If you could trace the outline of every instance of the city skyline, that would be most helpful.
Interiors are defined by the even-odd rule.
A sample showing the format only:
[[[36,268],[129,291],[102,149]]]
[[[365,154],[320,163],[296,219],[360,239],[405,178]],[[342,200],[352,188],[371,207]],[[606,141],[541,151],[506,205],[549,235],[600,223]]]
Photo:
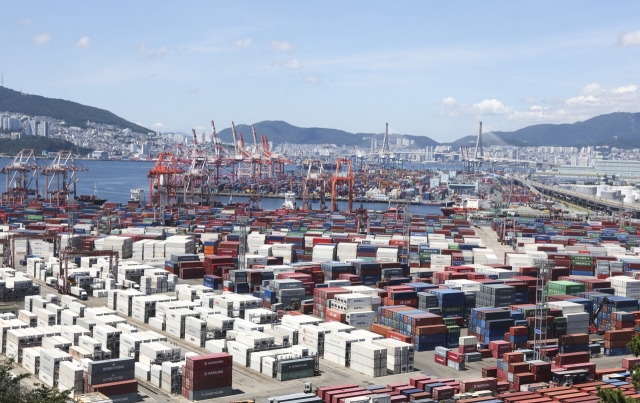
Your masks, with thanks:
[[[29,8],[9,3],[0,17],[0,42],[9,57],[0,62],[5,86],[24,92],[68,100],[105,109],[155,131],[209,131],[207,124],[212,118],[222,130],[232,122],[249,124],[265,120],[283,120],[300,127],[329,127],[354,132],[380,132],[382,124],[389,121],[391,133],[425,135],[441,142],[475,134],[478,119],[483,119],[485,130],[514,130],[536,123],[569,123],[616,111],[636,112],[640,110],[637,59],[640,43],[640,25],[632,17],[640,6],[632,2],[609,4],[576,2],[523,4],[502,2],[485,5],[460,3],[444,5],[416,2],[395,3],[333,2],[318,4],[202,2],[193,2],[188,10],[168,2],[92,4],[32,2]]]

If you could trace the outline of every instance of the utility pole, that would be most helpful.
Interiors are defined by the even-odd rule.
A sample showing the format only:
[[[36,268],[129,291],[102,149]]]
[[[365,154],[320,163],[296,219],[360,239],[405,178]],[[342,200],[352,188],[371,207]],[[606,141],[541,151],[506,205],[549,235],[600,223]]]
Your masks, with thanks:
[[[536,302],[534,330],[534,359],[545,361],[544,356],[544,352],[546,348],[547,332],[547,317],[549,312],[548,308],[547,291],[547,283],[551,276],[551,270],[554,266],[554,261],[546,259],[534,259],[534,266],[538,269],[538,273],[536,281]]]

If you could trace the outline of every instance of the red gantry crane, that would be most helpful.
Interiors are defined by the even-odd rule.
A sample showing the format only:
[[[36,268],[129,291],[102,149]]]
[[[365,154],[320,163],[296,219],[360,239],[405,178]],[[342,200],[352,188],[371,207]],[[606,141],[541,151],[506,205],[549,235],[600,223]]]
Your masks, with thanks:
[[[332,180],[331,209],[331,211],[337,211],[337,185],[347,185],[348,189],[348,210],[353,211],[353,198],[355,179],[352,168],[352,161],[348,158],[338,158],[336,165],[336,170]]]

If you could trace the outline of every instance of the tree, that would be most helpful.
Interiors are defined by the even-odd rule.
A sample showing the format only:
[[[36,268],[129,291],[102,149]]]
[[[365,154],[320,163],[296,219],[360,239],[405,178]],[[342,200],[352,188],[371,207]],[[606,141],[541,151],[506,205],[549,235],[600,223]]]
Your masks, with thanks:
[[[640,338],[638,335],[634,335],[629,343],[627,343],[627,347],[633,355],[637,358],[640,354]]]
[[[630,371],[631,375],[632,383],[636,391],[640,390],[640,368],[637,364]]]
[[[11,359],[0,362],[0,401],[4,402],[27,403],[71,403],[70,390],[64,391],[60,391],[56,388],[51,388],[41,384],[35,384],[35,388],[21,386],[21,381],[30,377],[31,374],[23,374],[15,376],[10,372],[14,365],[14,361]]]
[[[638,403],[638,399],[626,397],[620,388],[614,388],[602,389],[598,385],[597,389],[600,402],[605,403]]]

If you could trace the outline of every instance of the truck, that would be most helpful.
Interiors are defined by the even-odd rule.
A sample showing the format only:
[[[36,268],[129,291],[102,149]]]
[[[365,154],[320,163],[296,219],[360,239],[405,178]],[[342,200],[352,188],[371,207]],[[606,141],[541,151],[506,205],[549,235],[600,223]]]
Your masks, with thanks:
[[[87,300],[88,298],[87,292],[83,289],[79,287],[75,286],[71,286],[69,289],[69,294],[79,298],[82,300]]]
[[[130,289],[139,290],[140,288],[139,284],[135,282],[130,280],[123,279],[121,280],[120,281],[120,285],[121,285],[123,289]]]

